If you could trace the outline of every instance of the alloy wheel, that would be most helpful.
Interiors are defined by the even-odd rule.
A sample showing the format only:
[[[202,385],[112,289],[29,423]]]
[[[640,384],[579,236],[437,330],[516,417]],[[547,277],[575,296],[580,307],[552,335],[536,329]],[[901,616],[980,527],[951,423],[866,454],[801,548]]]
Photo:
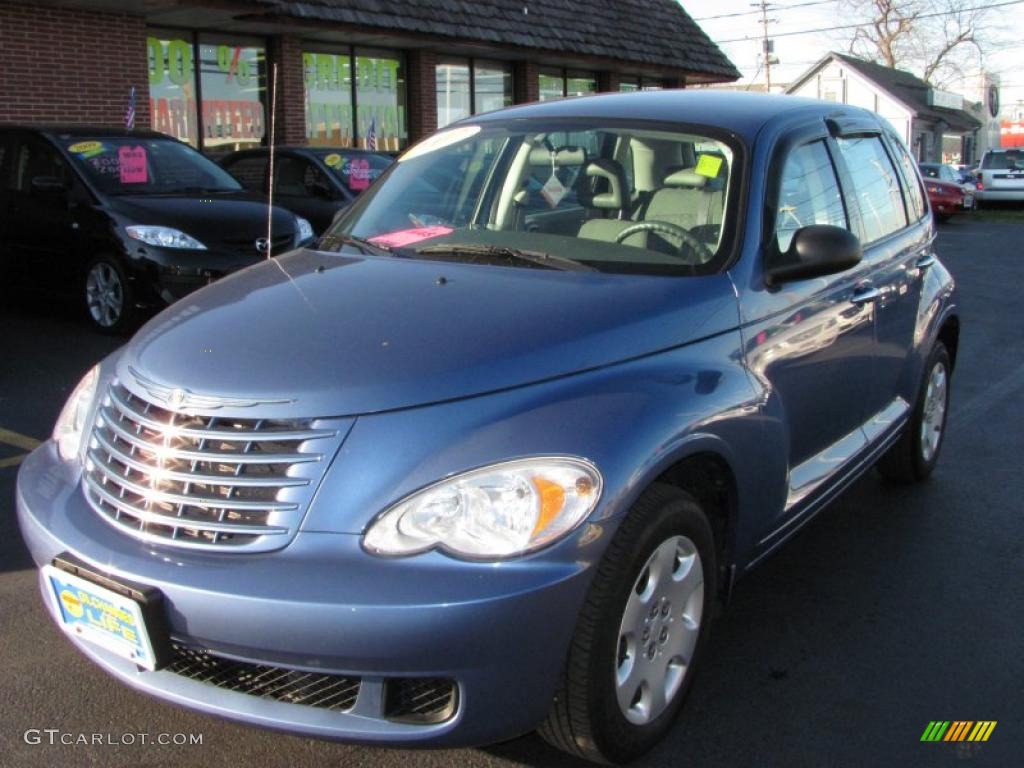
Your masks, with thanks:
[[[934,365],[929,376],[926,391],[920,429],[921,454],[925,462],[929,462],[937,453],[945,423],[947,400],[948,377],[945,365],[940,361]]]
[[[94,264],[87,275],[86,284],[86,297],[88,309],[93,320],[102,327],[108,328],[114,326],[121,317],[124,307],[124,287],[119,273],[110,263],[100,261]]]

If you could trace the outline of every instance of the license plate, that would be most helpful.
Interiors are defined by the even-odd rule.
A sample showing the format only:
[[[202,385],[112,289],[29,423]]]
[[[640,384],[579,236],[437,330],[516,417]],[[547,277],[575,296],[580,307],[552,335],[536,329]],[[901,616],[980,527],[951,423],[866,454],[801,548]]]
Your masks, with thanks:
[[[963,204],[965,208],[972,208],[974,201],[974,196],[965,196]]]
[[[63,629],[71,635],[90,642],[149,670],[155,669],[157,660],[152,641],[143,616],[143,606],[136,600],[56,567],[47,564],[42,569],[57,607],[59,620]]]

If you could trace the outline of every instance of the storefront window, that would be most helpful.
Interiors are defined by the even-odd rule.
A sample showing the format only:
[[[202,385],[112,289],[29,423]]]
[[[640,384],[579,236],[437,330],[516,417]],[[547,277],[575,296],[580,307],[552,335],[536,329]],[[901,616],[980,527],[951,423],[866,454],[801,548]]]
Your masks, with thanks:
[[[539,80],[540,101],[562,98],[589,95],[597,92],[597,77],[591,73],[568,71],[561,69],[545,69],[540,71]]]
[[[440,128],[471,114],[471,101],[470,68],[469,60],[443,60],[437,63],[436,72],[437,94],[437,126]]]
[[[499,62],[489,62],[476,60],[474,64],[474,76],[473,80],[474,98],[474,113],[478,114],[503,108],[513,103],[513,87],[511,67]]]
[[[565,94],[565,78],[563,70],[542,70],[539,75],[539,100],[542,101],[564,98]]]
[[[151,125],[154,129],[188,143],[194,147],[199,148],[199,136],[196,103],[192,36],[182,37],[173,32],[153,31],[147,38]]]
[[[351,55],[320,52],[303,52],[305,94],[304,99],[307,143],[311,145],[349,147],[355,146],[352,102]]]
[[[619,82],[619,92],[632,92],[640,90],[639,78],[628,78],[622,77]]]
[[[356,51],[356,141],[359,148],[398,152],[405,144],[408,138],[405,109],[405,73],[399,57]]]
[[[442,59],[436,69],[438,128],[470,115],[496,110],[512,104],[512,78],[511,67],[498,62],[491,62],[472,59]]]
[[[566,81],[566,96],[573,97],[589,95],[597,92],[597,81],[595,76],[589,73],[569,72]]]
[[[200,37],[200,82],[202,103],[203,150],[233,150],[262,145],[265,133],[266,119],[266,55],[264,46],[204,36]]]

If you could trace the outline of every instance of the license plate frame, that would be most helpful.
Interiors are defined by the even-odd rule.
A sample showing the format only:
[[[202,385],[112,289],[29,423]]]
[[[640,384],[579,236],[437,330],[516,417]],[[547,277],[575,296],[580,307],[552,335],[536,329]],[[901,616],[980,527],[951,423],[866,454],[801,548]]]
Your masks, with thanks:
[[[169,638],[163,606],[163,596],[157,589],[113,577],[89,566],[68,554],[62,554],[42,568],[48,594],[55,609],[56,618],[61,629],[71,636],[102,648],[147,670],[154,671],[167,663],[169,655]]]

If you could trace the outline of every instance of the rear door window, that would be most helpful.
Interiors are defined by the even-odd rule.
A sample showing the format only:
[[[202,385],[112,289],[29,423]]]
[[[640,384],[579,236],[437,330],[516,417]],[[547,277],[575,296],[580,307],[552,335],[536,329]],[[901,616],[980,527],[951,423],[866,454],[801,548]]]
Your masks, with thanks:
[[[870,243],[908,226],[908,221],[897,173],[878,135],[839,137],[837,143],[841,154],[849,171],[853,186],[852,194],[857,200],[864,229],[864,243]]]
[[[787,159],[782,175],[778,209],[776,216],[776,236],[779,254],[788,250],[794,234],[799,229],[810,225],[821,224],[848,228],[848,222],[835,172],[824,141],[813,141],[792,151]]]

